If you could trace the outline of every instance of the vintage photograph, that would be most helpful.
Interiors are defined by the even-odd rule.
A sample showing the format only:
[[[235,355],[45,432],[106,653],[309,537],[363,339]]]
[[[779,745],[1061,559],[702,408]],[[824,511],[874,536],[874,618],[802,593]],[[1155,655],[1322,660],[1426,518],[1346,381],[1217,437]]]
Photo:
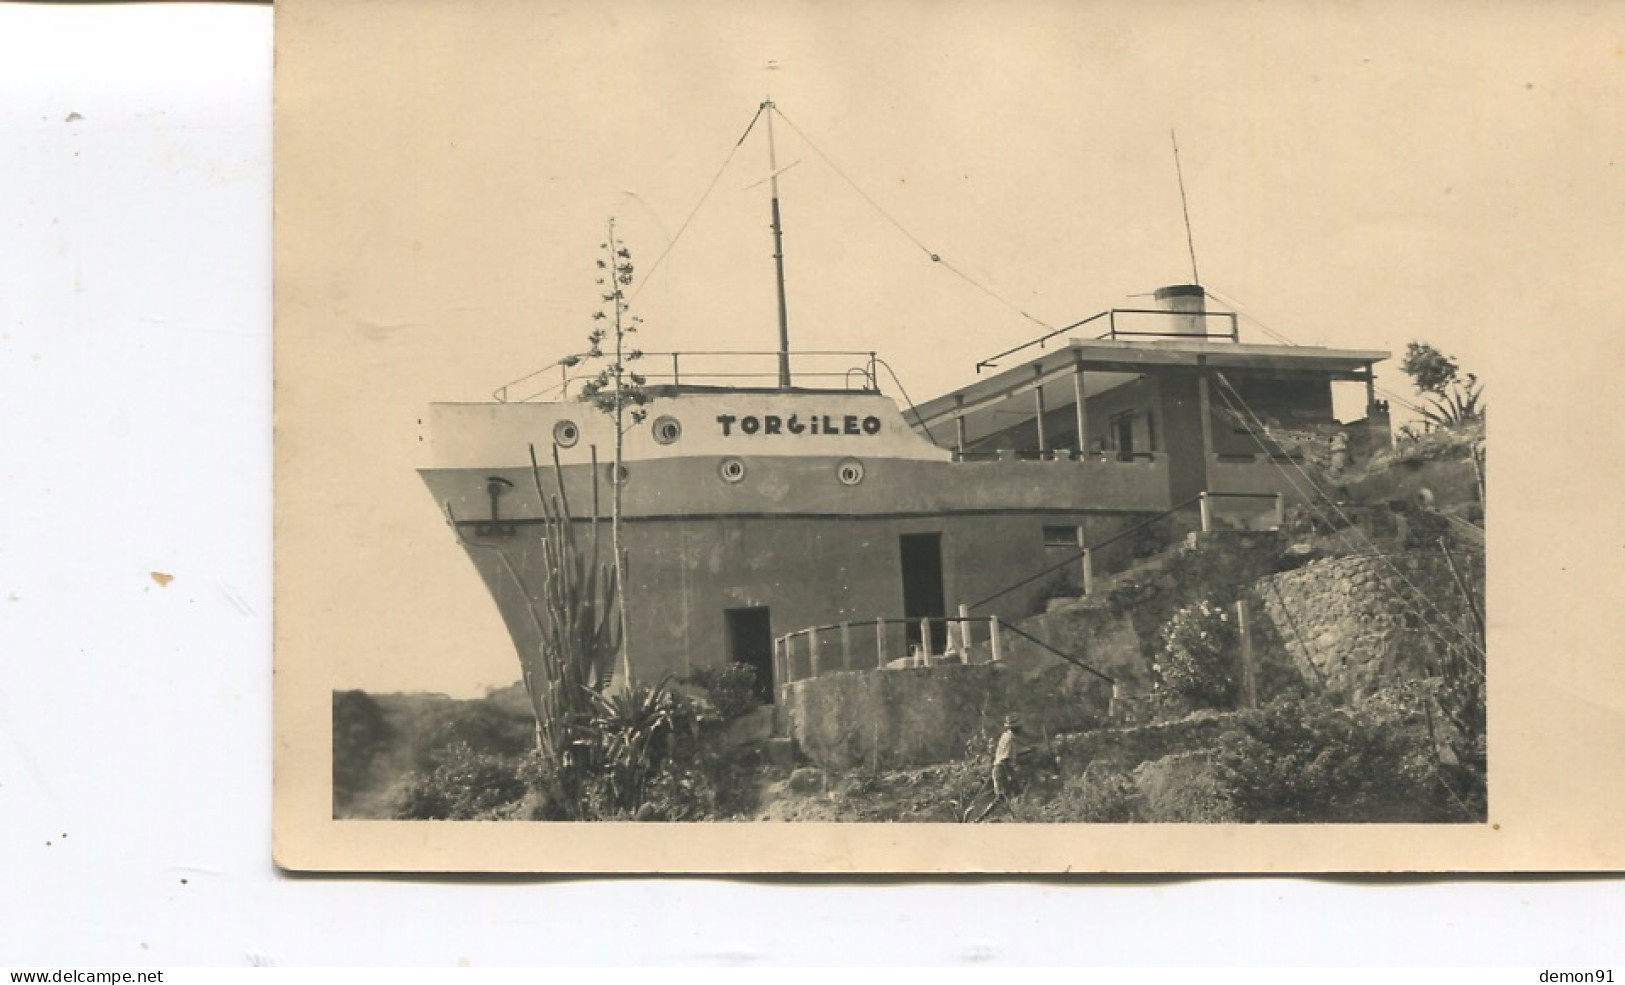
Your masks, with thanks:
[[[1361,7],[1231,17],[1207,8],[1151,18],[1113,6],[1006,13],[986,5],[751,12],[716,4],[680,18],[653,8],[537,12],[496,4],[399,10],[295,4],[280,13],[278,141],[278,405],[279,589],[299,598],[279,627],[279,718],[279,796],[336,837],[572,839],[594,821],[633,834],[748,821],[804,827],[914,823],[926,838],[1016,824],[1060,832],[1400,825],[1489,832],[1503,788],[1491,783],[1493,648],[1487,426],[1498,334],[1541,302],[1490,274],[1531,232],[1502,209],[1507,184],[1561,167],[1549,142],[1497,142],[1540,116],[1536,61],[1483,69],[1499,33],[1422,14],[1401,34]],[[311,41],[339,22],[397,56],[390,65],[353,64],[341,46]],[[1466,31],[1459,50],[1434,45],[1444,30]]]

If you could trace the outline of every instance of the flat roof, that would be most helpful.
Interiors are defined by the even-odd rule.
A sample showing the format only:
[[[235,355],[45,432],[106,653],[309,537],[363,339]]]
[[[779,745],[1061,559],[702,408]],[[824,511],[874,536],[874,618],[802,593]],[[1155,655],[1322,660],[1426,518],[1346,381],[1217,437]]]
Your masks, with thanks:
[[[918,405],[917,419],[934,420],[951,413],[961,399],[967,405],[977,405],[1006,394],[1033,388],[1036,378],[1048,382],[1072,375],[1075,365],[1084,369],[1086,397],[1126,382],[1121,374],[1139,374],[1158,369],[1205,366],[1222,369],[1325,373],[1332,378],[1359,379],[1370,364],[1387,360],[1392,354],[1386,351],[1169,339],[1146,341],[1130,341],[1095,339],[1069,339],[1006,369]]]

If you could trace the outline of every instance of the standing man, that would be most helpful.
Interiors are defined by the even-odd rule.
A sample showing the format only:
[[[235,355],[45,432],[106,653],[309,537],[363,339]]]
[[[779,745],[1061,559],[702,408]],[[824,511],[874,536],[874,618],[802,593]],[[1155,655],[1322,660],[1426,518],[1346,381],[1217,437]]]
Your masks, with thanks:
[[[1017,791],[1018,781],[1018,765],[1021,758],[1030,755],[1035,749],[1035,745],[1026,732],[1018,716],[1009,713],[1003,720],[1003,730],[997,742],[991,776],[994,793],[994,798],[975,820],[980,822],[997,806],[1002,803],[1013,818],[1016,816],[1010,801]]]

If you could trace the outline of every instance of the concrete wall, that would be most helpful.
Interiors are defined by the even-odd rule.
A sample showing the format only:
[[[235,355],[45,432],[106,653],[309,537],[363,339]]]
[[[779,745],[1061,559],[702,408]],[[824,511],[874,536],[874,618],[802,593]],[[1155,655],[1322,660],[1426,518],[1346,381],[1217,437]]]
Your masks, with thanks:
[[[1324,480],[1307,478],[1290,460],[1278,460],[1259,454],[1250,461],[1225,460],[1216,454],[1210,459],[1208,467],[1208,488],[1216,492],[1229,493],[1282,494],[1288,503],[1301,503],[1315,488],[1315,483]],[[1308,476],[1316,476],[1315,472],[1311,470]]]
[[[740,457],[744,476],[734,483],[725,479],[721,467],[729,456],[655,460],[630,463],[622,490],[624,517],[639,518],[771,515],[889,516],[955,513],[1121,511],[1154,512],[1168,506],[1167,461],[1100,461],[927,462],[879,458],[778,456]],[[450,502],[459,520],[490,516],[489,478],[498,476],[509,485],[499,498],[499,512],[504,519],[533,520],[541,514],[532,473],[528,468],[427,469],[420,472],[437,502]],[[594,495],[591,466],[565,465],[564,484],[573,516],[590,517]],[[601,464],[597,495],[600,516],[609,516],[612,491],[607,463]],[[855,486],[842,483],[840,469],[854,461],[862,467],[863,477]],[[542,488],[549,497],[555,496],[554,469],[543,469]]]
[[[962,759],[973,742],[981,752],[1000,731],[1003,715],[1017,713],[1035,736],[1064,724],[1076,724],[1103,710],[1073,705],[1060,696],[1037,687],[1018,670],[994,663],[831,674],[791,684],[786,690],[783,710],[788,730],[802,754],[821,766],[834,769],[869,768],[884,769]]]
[[[1159,389],[1165,446],[1170,459],[1170,504],[1181,502],[1208,488],[1204,459],[1198,386],[1196,374],[1191,371],[1163,373],[1159,381]]]
[[[622,533],[629,559],[627,584],[635,674],[650,681],[667,672],[681,676],[728,661],[726,609],[768,606],[775,637],[812,626],[903,615],[900,536],[936,532],[941,538],[945,599],[950,615],[959,603],[973,604],[1048,566],[1042,528],[1059,523],[1083,526],[1091,539],[1103,539],[1135,519],[1131,515],[1077,513],[855,518],[845,517],[707,517],[628,523]],[[473,547],[469,552],[497,603],[517,647],[537,646],[536,632],[514,577],[491,550]],[[546,578],[540,547],[541,526],[521,526],[513,536],[479,538],[505,555],[518,577],[535,592]],[[1052,579],[1041,578],[977,610],[1018,620],[1039,608]],[[854,665],[869,666],[877,662],[872,628],[855,648]],[[900,626],[888,639],[893,658],[907,653]],[[603,559],[609,561],[609,524],[599,524]],[[811,673],[804,654],[795,674]],[[585,548],[586,524],[576,526]],[[839,661],[831,643],[831,667]]]

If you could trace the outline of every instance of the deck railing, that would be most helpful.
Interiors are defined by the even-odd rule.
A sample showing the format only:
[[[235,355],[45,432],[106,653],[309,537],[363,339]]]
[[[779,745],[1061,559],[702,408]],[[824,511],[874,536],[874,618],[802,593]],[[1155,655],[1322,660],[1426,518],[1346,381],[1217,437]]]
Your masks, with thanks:
[[[778,350],[696,350],[662,352],[646,351],[628,365],[628,372],[636,372],[652,385],[778,386],[779,380]],[[814,381],[815,387],[879,392],[876,351],[838,350],[792,350],[788,354],[793,369],[792,381]],[[564,400],[570,398],[572,388],[596,376],[601,364],[584,353],[567,356],[550,365],[500,386],[491,395],[499,402],[523,402],[544,398]]]
[[[1200,340],[1223,339],[1233,342],[1239,341],[1239,327],[1236,313],[1225,311],[1172,311],[1164,309],[1111,308],[1065,326],[979,361],[975,368],[978,374],[985,368],[998,368],[997,360],[1036,347],[1044,350],[1052,339],[1072,332],[1087,325],[1105,320],[1105,331],[1095,336],[1095,340],[1116,340],[1126,338],[1196,339]],[[1229,332],[1137,331],[1119,327],[1119,316],[1136,316],[1124,322],[1131,325],[1142,316],[1156,316],[1186,320],[1193,318],[1219,318],[1229,320]]]

